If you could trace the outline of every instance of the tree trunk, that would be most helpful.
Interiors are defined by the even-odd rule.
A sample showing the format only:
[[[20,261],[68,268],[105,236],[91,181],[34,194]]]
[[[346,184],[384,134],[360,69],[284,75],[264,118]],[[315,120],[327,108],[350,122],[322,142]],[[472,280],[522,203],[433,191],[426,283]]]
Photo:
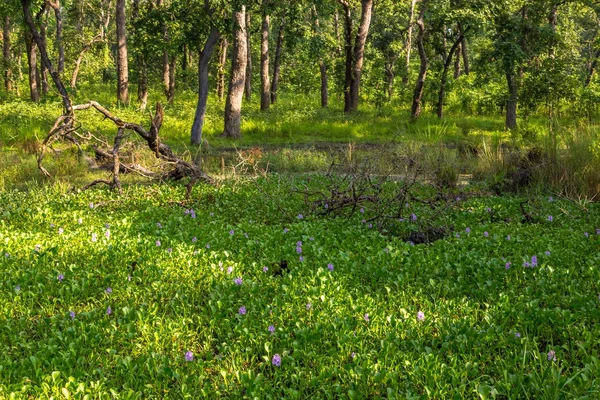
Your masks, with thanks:
[[[461,50],[463,61],[464,73],[465,75],[469,75],[470,71],[470,67],[468,55],[468,51],[467,42],[462,25],[459,22],[458,27],[458,31],[459,35],[463,36],[463,40],[461,42],[460,50]]]
[[[141,55],[139,61],[138,60],[139,72],[138,91],[137,93],[140,109],[145,110],[147,106],[148,98],[148,85],[147,68],[147,64],[145,56]]]
[[[163,81],[164,93],[168,101],[171,95],[170,92],[171,87],[170,78],[171,77],[170,66],[171,66],[169,52],[169,43],[170,41],[168,28],[167,24],[163,24],[162,31],[163,29],[163,50],[162,59]],[[157,0],[156,3],[157,8],[163,8],[164,0]],[[165,12],[165,9],[160,11]]]
[[[85,55],[90,49],[94,44],[102,41],[100,35],[98,35],[85,45],[79,53],[78,58],[77,58],[70,83],[71,88],[75,90],[81,64]]]
[[[386,89],[386,94],[389,100],[392,98],[394,92],[395,70],[397,59],[397,55],[395,54],[390,57],[386,63],[385,70],[387,80]]]
[[[188,66],[188,62],[189,56],[187,43],[184,43],[183,48],[182,67],[182,71],[187,71]]]
[[[245,96],[248,101],[252,100],[251,99],[252,91],[252,56],[250,34],[250,13],[246,12],[246,36],[247,58],[246,68],[245,91]]]
[[[218,98],[222,101],[224,97],[225,77],[225,68],[227,57],[227,53],[228,43],[227,39],[223,38],[220,42],[219,47],[219,58],[217,76],[217,92]]]
[[[65,50],[63,41],[62,36],[63,25],[63,21],[60,9],[60,0],[48,0],[47,3],[53,10],[55,15],[56,25],[56,33],[55,46],[57,47],[58,53],[57,70],[60,75],[64,72],[65,62]]]
[[[10,17],[4,16],[3,27],[3,67],[4,85],[7,92],[12,92],[13,90],[12,70],[11,65],[11,51],[10,36],[11,24]]]
[[[27,53],[28,65],[28,73],[30,93],[30,99],[37,104],[40,100],[38,81],[36,76],[37,70],[37,63],[36,46],[33,40],[33,36],[29,30],[25,30],[25,37]]]
[[[26,23],[29,28],[28,32],[30,37],[33,36],[33,39],[37,45],[41,55],[42,61],[50,73],[57,89],[61,97],[65,112],[67,115],[71,115],[73,111],[72,105],[69,96],[63,83],[59,75],[55,70],[49,57],[47,51],[45,44],[37,31],[35,24],[31,15],[30,4],[30,0],[22,0],[22,4]],[[35,48],[32,43],[31,48]]]
[[[233,34],[234,40],[234,45],[231,72],[224,118],[224,128],[223,137],[232,138],[241,138],[241,118],[242,100],[244,93],[244,89],[247,58],[247,48],[245,18],[246,9],[243,4],[239,10],[234,10],[234,30]]]
[[[420,60],[420,69],[413,96],[413,100],[411,110],[411,120],[416,120],[420,115],[422,106],[421,106],[428,65],[428,59],[425,51],[424,44],[425,25],[424,24],[424,14],[427,0],[424,0],[421,5],[419,17],[416,23],[419,29],[417,40],[417,42]]]
[[[261,110],[264,111],[268,110],[270,106],[271,94],[269,71],[269,36],[270,18],[266,11],[263,11],[263,17],[261,33]],[[264,6],[264,0],[263,2],[263,8]]]
[[[350,100],[351,93],[352,71],[352,19],[350,6],[346,1],[342,4],[344,11],[344,27],[345,25],[344,38],[345,43],[344,45],[346,58],[345,61],[345,73],[344,96],[344,112],[347,113],[351,112],[351,98]]]
[[[176,72],[176,68],[177,58],[175,54],[173,54],[170,59],[169,72],[169,87],[167,99],[168,103],[171,104],[173,103],[175,95]]]
[[[352,78],[350,88],[350,98],[351,102],[350,107],[351,112],[358,110],[359,94],[361,76],[364,60],[364,51],[371,20],[373,0],[361,0],[362,7],[361,20],[358,31],[356,36],[354,52],[354,61]]]
[[[43,62],[41,65],[41,74],[37,76],[38,84],[39,88],[40,79],[41,77],[41,92],[43,97],[47,96],[49,88],[48,87],[47,73],[47,69]],[[39,18],[38,20],[40,28],[40,35],[45,46],[47,49],[47,37],[46,33],[47,17],[47,13],[44,8],[43,14],[39,14]],[[40,66],[38,63],[38,69]]]
[[[589,64],[588,69],[588,71],[585,82],[584,87],[588,87],[591,82],[592,79],[596,69],[597,68],[598,58],[600,58],[600,48],[593,53],[593,58]]]
[[[283,39],[285,23],[285,16],[283,16],[279,27],[277,43],[276,44],[276,49],[273,70],[273,76],[271,84],[271,104],[275,103],[277,99],[277,94],[280,77],[280,71],[281,59],[283,44]]]
[[[126,35],[125,0],[116,0],[116,28],[117,44],[118,48],[117,53],[117,70],[118,84],[117,101],[122,104],[129,104],[128,81],[128,55]]]
[[[517,114],[518,92],[518,84],[517,80],[515,76],[512,72],[507,72],[506,74],[509,96],[507,100],[506,109],[506,128],[511,130],[517,128]]]
[[[558,5],[553,3],[550,13],[548,17],[548,21],[551,28],[553,34],[556,35],[557,30],[558,18],[557,13],[558,15]],[[555,38],[553,37],[551,41],[551,43],[549,51],[549,55],[551,58],[555,58]]]
[[[443,70],[440,79],[440,86],[438,95],[437,114],[438,118],[443,119],[443,108],[445,96],[445,92],[447,80],[447,76],[451,65],[454,53],[457,53],[459,47],[464,37],[459,36],[448,53],[444,55],[445,59],[444,61]]]
[[[334,15],[334,29],[336,41],[336,47],[337,55],[340,56],[342,55],[342,48],[340,42],[341,42],[340,38],[339,25],[339,18],[338,9],[336,8]]]
[[[202,140],[202,134],[205,117],[208,96],[209,90],[208,86],[209,82],[209,62],[215,47],[219,41],[220,35],[218,29],[213,26],[208,37],[203,49],[201,50],[198,63],[198,101],[194,120],[191,132],[191,144],[196,145],[201,144]]]
[[[328,78],[327,73],[326,66],[323,60],[321,59],[319,63],[321,76],[321,107],[323,108],[327,108],[328,106]]]
[[[456,50],[455,52],[454,65],[454,79],[458,79],[461,75],[462,71],[461,70],[461,65],[460,61],[461,55],[461,51],[462,45],[459,45]]]
[[[415,7],[417,0],[411,0],[411,6],[409,10],[408,19],[407,33],[407,37],[405,45],[406,52],[405,67],[405,73],[403,77],[403,86],[407,86],[410,74],[410,63],[412,43],[413,18]]]

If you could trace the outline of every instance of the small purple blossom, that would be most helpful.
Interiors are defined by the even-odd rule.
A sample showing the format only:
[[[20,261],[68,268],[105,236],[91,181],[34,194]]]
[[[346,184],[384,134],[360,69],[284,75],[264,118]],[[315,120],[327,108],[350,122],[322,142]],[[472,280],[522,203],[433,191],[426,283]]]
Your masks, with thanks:
[[[162,228],[163,227],[161,223],[159,222],[157,222],[156,225],[158,228]]]
[[[511,240],[511,235],[507,235],[506,240],[509,241]]]
[[[511,264],[510,262],[506,262],[505,266],[505,270],[506,268],[507,270],[511,268]]]
[[[422,311],[418,311],[417,315],[417,319],[422,322],[423,321],[425,320],[425,316],[423,312]]]
[[[240,277],[238,277],[234,279],[234,283],[237,285],[242,285],[243,281],[244,280]]]
[[[235,232],[232,228],[229,232],[229,233],[231,236],[234,235]]]
[[[193,352],[189,351],[188,350],[185,354],[185,359],[188,363],[189,362],[193,361],[194,357]]]
[[[16,285],[14,289],[16,292],[20,292],[21,288],[18,284],[17,287]]]
[[[106,311],[106,314],[109,315],[113,314],[112,313],[112,310],[110,306],[109,305]]]
[[[554,200],[552,196],[551,195],[548,199],[549,202],[553,202]]]
[[[334,265],[331,263],[330,262],[327,266],[328,270],[332,272],[334,271]]]
[[[91,201],[89,204],[90,209],[93,209],[94,207],[94,205]]]
[[[283,233],[288,233],[289,231],[289,229],[288,228],[284,228],[283,231]]]
[[[460,234],[459,233],[455,233],[455,237],[458,238],[460,238]]]
[[[64,233],[64,230],[61,226],[58,230],[58,234],[61,235]]]
[[[364,219],[362,220],[361,221],[362,224],[366,224],[366,220]]]
[[[240,307],[238,311],[239,315],[246,315],[247,311],[245,306],[241,306],[243,307]]]
[[[351,353],[351,358],[355,359],[354,358],[356,357],[356,353],[354,352]]]
[[[599,235],[600,235],[600,228],[597,228],[596,230],[596,234]]]
[[[299,247],[303,245],[302,241],[299,241],[295,244]]]
[[[106,239],[110,239],[111,233],[110,235],[110,230],[106,230],[104,234],[106,238]]]
[[[272,364],[277,367],[281,366],[281,358],[279,354],[275,354],[272,359]]]
[[[82,224],[82,218],[80,218],[77,220],[78,224]]]
[[[311,304],[310,302],[306,304],[306,310],[311,310],[312,308],[312,302]]]
[[[515,338],[521,338],[521,333],[517,332],[514,333]]]
[[[486,230],[483,235],[485,236],[483,237],[489,237],[489,234]]]
[[[54,222],[53,224],[52,222],[50,225],[50,228],[54,228],[55,226]]]
[[[302,214],[298,214],[297,219],[302,220],[304,218]]]
[[[161,241],[160,240],[156,240],[156,243],[155,243],[157,247],[160,247],[161,245]]]
[[[227,273],[230,274],[232,273],[234,268],[231,266],[230,265],[227,269]]]
[[[297,254],[302,254],[302,247],[298,246],[297,245],[296,250]]]
[[[412,213],[411,216],[411,220],[414,221],[412,222],[417,221],[417,217],[416,214]]]
[[[363,317],[366,322],[369,322],[369,314],[367,313],[365,313]]]
[[[487,207],[486,210],[489,214],[490,213],[492,212],[492,209],[489,207]]]
[[[551,252],[547,250],[546,252],[545,250],[545,255],[548,256],[552,255],[551,254]]]
[[[268,330],[271,334],[274,334],[276,329],[275,328],[273,325],[269,325]]]
[[[325,209],[328,209],[329,208],[329,204],[327,203],[325,203],[324,206]]]
[[[299,259],[300,262],[302,262],[306,259],[302,256],[300,256]]]
[[[98,241],[97,240],[97,235],[96,233],[92,233],[91,237],[91,241],[94,242]]]
[[[76,313],[73,311],[69,311],[69,315],[72,320],[74,320],[75,319]]]
[[[530,263],[526,261],[526,262],[523,263],[523,266],[526,267],[530,267]]]
[[[556,354],[554,350],[550,350],[547,354],[547,360],[550,361],[556,361]]]
[[[263,268],[263,272],[266,273],[268,271],[268,267],[264,266]]]
[[[61,273],[60,275],[59,273],[57,278],[59,282],[62,282],[64,279],[64,275]]]
[[[588,232],[584,232],[584,236],[587,238],[589,238],[589,233]]]
[[[41,245],[37,244],[36,244],[34,248],[36,252],[39,252],[41,249]]]
[[[172,248],[168,248],[167,251],[169,253],[173,252],[172,251]]]
[[[553,222],[553,216],[551,215],[550,214],[547,218],[547,219],[549,222]]]
[[[131,276],[129,275],[128,274],[127,279],[130,283],[131,279]]]
[[[111,226],[107,223],[105,223],[104,227],[106,228],[104,229],[109,229],[110,227]]]
[[[206,246],[206,249],[210,249],[211,248],[210,244],[206,244],[205,248]]]
[[[531,259],[531,263],[532,267],[536,267],[538,264],[538,260],[536,255],[533,255]]]
[[[197,242],[197,238],[195,237],[193,237],[192,240],[192,242],[195,242],[193,243]]]
[[[372,223],[369,223],[368,226],[368,228],[372,228],[373,227]]]
[[[112,293],[112,289],[111,287],[107,287],[105,290],[106,295],[107,294],[111,294]]]
[[[365,212],[364,208],[360,208],[360,213],[364,213]]]
[[[470,233],[471,231],[472,230],[468,227],[465,229],[466,233]]]

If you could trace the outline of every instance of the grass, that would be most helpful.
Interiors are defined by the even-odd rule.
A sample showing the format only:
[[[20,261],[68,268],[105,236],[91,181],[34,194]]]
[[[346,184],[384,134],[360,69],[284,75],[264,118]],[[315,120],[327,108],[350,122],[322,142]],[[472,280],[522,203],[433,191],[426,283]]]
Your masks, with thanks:
[[[123,197],[103,190],[74,193],[62,186],[32,187],[26,192],[0,192],[0,265],[3,275],[0,293],[0,397],[149,398],[153,397],[348,398],[533,398],[598,397],[600,317],[598,206],[592,203],[587,212],[569,201],[530,197],[534,224],[521,223],[520,197],[476,197],[459,203],[439,217],[420,203],[411,203],[409,211],[417,216],[416,222],[397,222],[397,232],[413,232],[436,218],[454,229],[449,236],[432,244],[411,246],[396,236],[384,236],[360,221],[373,215],[371,209],[348,220],[313,215],[300,198],[289,194],[293,186],[314,184],[315,179],[275,177],[253,181],[226,182],[220,187],[198,187],[186,203],[182,187],[165,185],[128,187]],[[289,272],[280,277],[272,274],[279,260],[289,260]],[[535,256],[539,263],[534,267],[523,266]],[[271,363],[276,353],[281,359],[281,367]],[[187,352],[193,352],[193,361],[185,361]],[[423,195],[430,189],[423,187],[416,190]],[[194,209],[195,219],[184,210]]]

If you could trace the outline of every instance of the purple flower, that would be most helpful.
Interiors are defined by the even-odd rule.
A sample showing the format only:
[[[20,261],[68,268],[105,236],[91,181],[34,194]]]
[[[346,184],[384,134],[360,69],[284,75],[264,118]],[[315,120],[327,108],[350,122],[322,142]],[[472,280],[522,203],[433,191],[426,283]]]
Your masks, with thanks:
[[[263,268],[263,272],[265,272],[265,274],[268,270],[268,267],[264,266]]]
[[[555,351],[551,350],[547,353],[547,360],[550,361],[556,361],[556,355]]]
[[[272,359],[272,363],[274,366],[279,367],[281,364],[281,358],[279,354],[275,354]]]
[[[367,313],[365,313],[363,317],[366,322],[369,322],[369,314]]]
[[[110,239],[110,231],[108,230],[106,230],[104,236],[105,234],[106,239]]]
[[[238,311],[239,315],[244,315],[248,312],[247,311],[245,306],[241,306],[243,307],[240,307]]]
[[[314,237],[309,237],[310,242],[311,241],[314,241]]]
[[[301,247],[303,245],[302,241],[298,241],[296,245],[299,247]]]
[[[425,316],[423,312],[421,311],[420,310],[417,314],[417,319],[422,322],[423,321],[425,320]]]
[[[411,219],[412,221],[416,221],[417,220],[417,216],[413,213],[411,215]]]
[[[73,311],[69,311],[70,318],[73,320],[75,319],[76,313]]]
[[[132,276],[128,275],[127,279],[130,283],[131,279],[131,277]]]
[[[364,208],[361,208],[360,211],[360,213],[364,213],[365,212]]]
[[[470,233],[471,231],[472,230],[468,227],[465,229],[466,233]]]
[[[535,254],[531,259],[531,263],[532,267],[536,267],[538,264],[537,256]]]
[[[489,207],[487,207],[486,210],[488,213],[492,212],[492,209]]]
[[[360,223],[365,224],[366,222],[366,220],[364,219],[360,221],[362,222]]]
[[[597,228],[596,230],[596,234],[599,235],[600,235],[600,228]]]
[[[242,285],[243,281],[241,277],[238,277],[234,279],[234,283],[237,285]]]
[[[587,239],[589,237],[589,233],[588,232],[584,232],[584,235]]]
[[[372,228],[373,227],[372,223],[369,223],[368,226],[368,228]]]
[[[553,221],[553,216],[551,215],[550,214],[547,218],[548,221],[551,222]]]
[[[162,228],[162,224],[159,222],[157,222],[156,225],[158,228]]]
[[[189,362],[193,361],[194,357],[193,352],[189,351],[188,350],[185,354],[185,360]]]
[[[516,337],[514,338],[521,338],[521,334],[519,332],[515,332],[514,336]]]
[[[55,226],[54,222],[53,224],[52,222],[50,225],[50,228],[54,228]]]
[[[311,310],[312,306],[312,302],[311,304],[310,302],[306,304],[306,310]]]
[[[196,217],[195,211],[194,210],[190,210],[190,214],[192,219],[195,219]]]
[[[283,233],[288,233],[289,231],[289,229],[288,228],[284,228]]]
[[[554,200],[552,196],[551,195],[548,199],[549,202],[553,202]]]
[[[89,204],[90,209],[93,209],[94,207],[94,205],[91,201]]]
[[[109,315],[113,314],[112,313],[112,310],[110,306],[109,305],[106,311],[106,314]]]
[[[530,263],[526,261],[526,262],[523,263],[523,266],[526,267],[530,267]]]
[[[58,234],[62,235],[64,232],[64,230],[61,226],[58,230]]]
[[[105,290],[105,293],[110,294],[112,293],[112,289],[111,287],[107,287]]]
[[[505,269],[510,269],[511,267],[511,263],[509,262],[508,261],[505,265]]]
[[[302,256],[300,256],[299,259],[300,262],[303,262],[304,261],[304,257]]]
[[[172,248],[168,248],[167,251],[169,253],[173,252],[172,251]]]
[[[488,237],[489,235],[489,234],[486,230],[483,235],[485,236],[483,237]]]
[[[296,246],[296,252],[299,254],[303,253],[302,252],[302,247],[298,246],[297,248]]]
[[[21,289],[22,288],[18,285],[16,285],[14,290],[17,292],[19,292]]]
[[[235,234],[233,233],[235,233],[233,229],[229,231],[229,233],[231,236]]]
[[[35,248],[35,251],[39,252],[41,250],[41,246],[38,244],[36,244],[34,248]]]
[[[302,214],[298,214],[297,219],[302,220],[304,218]]]
[[[352,351],[351,356],[353,359],[356,357],[356,353],[354,352],[353,353]]]
[[[210,247],[210,244],[206,244],[205,248],[206,246],[206,249],[210,249],[211,245]]]
[[[456,233],[455,236],[456,238],[460,238],[460,234]]]
[[[105,223],[104,227],[105,225],[105,229],[109,229],[110,227],[111,226],[107,223]]]
[[[156,244],[157,247],[160,247],[161,245],[161,241],[159,240],[157,240],[155,244]]]
[[[195,237],[193,237],[192,240],[192,242],[195,242],[193,243],[197,242],[197,238]]]
[[[275,328],[273,325],[269,325],[268,330],[270,332],[272,333],[270,334],[274,334],[276,329]]]
[[[545,255],[548,256],[552,255],[551,254],[551,252],[547,250],[546,252],[545,250]]]
[[[230,274],[233,272],[233,267],[231,266],[230,265],[227,269],[227,273]]]
[[[506,240],[509,241],[511,240],[511,235],[507,235]]]
[[[329,204],[327,203],[325,203],[324,206],[325,209],[328,209],[329,208]]]
[[[334,270],[334,265],[331,263],[330,262],[327,266],[328,270],[333,272]]]
[[[58,277],[57,278],[59,282],[62,282],[64,279],[64,275],[62,274],[58,274]]]
[[[184,212],[185,216],[186,215],[190,213],[190,210],[189,209],[185,209]]]
[[[92,233],[91,237],[91,241],[94,242],[98,241],[97,240],[97,235],[96,233]]]

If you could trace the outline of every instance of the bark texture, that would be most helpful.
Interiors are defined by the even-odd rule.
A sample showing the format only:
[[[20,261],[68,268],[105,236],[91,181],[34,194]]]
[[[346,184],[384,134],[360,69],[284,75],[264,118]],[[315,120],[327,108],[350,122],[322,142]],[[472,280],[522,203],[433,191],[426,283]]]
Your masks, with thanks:
[[[252,56],[250,34],[250,24],[251,20],[250,17],[250,13],[246,12],[246,36],[247,58],[246,69],[245,92],[246,100],[250,101],[252,96]]]
[[[241,138],[241,118],[242,102],[244,91],[247,57],[247,50],[245,18],[245,6],[241,6],[240,10],[235,10],[233,15],[234,25],[234,45],[230,78],[224,118],[224,128],[223,137],[232,138]]]
[[[118,49],[117,50],[117,77],[118,81],[117,94],[117,101],[123,104],[128,104],[129,100],[128,83],[128,53],[126,35],[125,1],[126,0],[116,0],[116,32]]]
[[[451,65],[454,53],[456,53],[463,39],[461,34],[454,42],[452,47],[448,53],[444,55],[445,58],[444,62],[443,69],[440,79],[440,85],[438,94],[437,115],[439,119],[443,118],[443,109],[445,97],[445,93],[448,73]]]
[[[2,32],[3,38],[3,61],[2,68],[3,70],[4,84],[6,91],[11,92],[13,91],[13,81],[11,63],[12,65],[11,54],[11,22],[10,17],[7,16],[3,18],[3,28]]]
[[[505,124],[507,129],[517,129],[517,114],[518,92],[518,83],[516,77],[513,73],[507,72],[506,74],[509,96],[507,100],[506,107],[506,117]]]
[[[36,45],[33,40],[33,36],[30,31],[26,30],[25,35],[26,49],[28,65],[28,77],[30,96],[31,101],[38,103],[40,100],[39,86],[37,74],[38,67],[37,66],[37,58]]]
[[[283,42],[285,23],[285,16],[284,16],[279,27],[275,55],[273,70],[273,76],[271,84],[271,103],[274,104],[277,99],[277,94],[280,77],[281,55],[282,57]]]
[[[420,61],[420,68],[418,77],[413,95],[413,100],[411,110],[411,120],[416,120],[422,112],[422,100],[428,67],[428,60],[424,45],[424,36],[425,32],[424,15],[426,7],[426,0],[424,0],[421,5],[421,9],[416,24],[419,28],[419,32],[417,38],[417,43]]]
[[[405,46],[406,51],[405,66],[405,72],[402,82],[405,87],[408,84],[410,68],[410,64],[412,45],[412,41],[413,19],[414,11],[417,0],[411,0],[411,5],[409,11],[408,17],[407,36]]]
[[[261,31],[261,66],[260,70],[261,74],[261,110],[264,111],[268,110],[270,106],[270,95],[271,91],[269,73],[269,40],[270,18],[266,12],[263,12]]]
[[[218,99],[222,101],[224,97],[225,79],[225,67],[227,59],[227,53],[228,43],[227,39],[223,38],[219,44],[219,57],[217,73],[217,81],[216,86]]]
[[[356,37],[354,49],[353,70],[350,86],[350,99],[351,103],[349,108],[351,112],[356,111],[358,108],[360,83],[364,59],[364,53],[366,41],[369,30],[371,19],[373,4],[373,0],[361,0],[361,20]]]

